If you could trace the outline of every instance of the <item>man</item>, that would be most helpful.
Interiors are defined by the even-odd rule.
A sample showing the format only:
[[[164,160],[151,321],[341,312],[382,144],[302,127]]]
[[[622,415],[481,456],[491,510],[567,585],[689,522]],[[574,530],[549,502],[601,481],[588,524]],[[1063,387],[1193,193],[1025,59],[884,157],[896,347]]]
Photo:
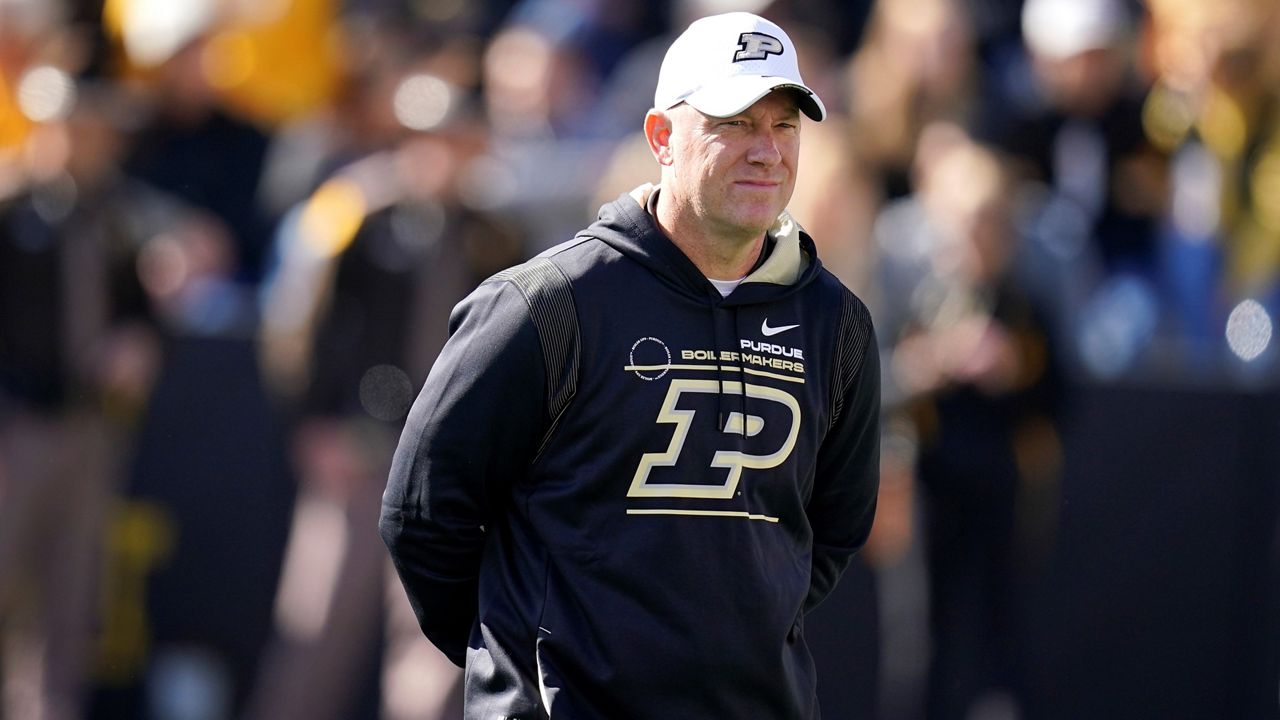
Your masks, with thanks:
[[[826,111],[798,74],[794,46],[779,26],[750,14],[734,13],[695,21],[667,52],[645,130],[663,180],[603,206],[596,222],[572,240],[484,283],[453,313],[452,334],[408,418],[384,499],[380,528],[427,636],[465,670],[466,718],[816,718],[815,673],[803,636],[804,615],[828,593],[869,532],[877,493],[879,369],[871,322],[864,305],[822,268],[810,239],[784,210],[794,184],[802,113],[817,122]]]

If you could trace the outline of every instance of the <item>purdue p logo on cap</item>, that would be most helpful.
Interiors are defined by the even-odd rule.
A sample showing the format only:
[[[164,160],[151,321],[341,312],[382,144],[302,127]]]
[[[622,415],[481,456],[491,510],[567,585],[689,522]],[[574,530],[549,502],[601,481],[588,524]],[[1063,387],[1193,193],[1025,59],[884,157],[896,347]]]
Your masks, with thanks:
[[[784,52],[784,46],[779,39],[768,34],[756,32],[744,32],[739,37],[738,44],[741,49],[734,54],[733,63],[748,60],[762,60],[767,58],[769,54],[780,55]]]

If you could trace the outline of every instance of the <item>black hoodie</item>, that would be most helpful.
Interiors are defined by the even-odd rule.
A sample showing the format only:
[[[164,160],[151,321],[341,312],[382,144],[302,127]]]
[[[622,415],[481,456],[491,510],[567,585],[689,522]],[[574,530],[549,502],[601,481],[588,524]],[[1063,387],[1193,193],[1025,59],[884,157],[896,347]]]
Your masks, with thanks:
[[[803,637],[803,617],[828,593],[871,529],[878,481],[879,366],[870,318],[864,305],[819,264],[812,241],[785,213],[770,233],[768,257],[725,299],[665,235],[645,209],[651,185],[602,207],[597,223],[531,262],[552,264],[570,283],[577,320],[573,362],[547,362],[561,346],[540,337],[530,304],[505,272],[484,283],[454,310],[449,339],[410,414],[395,458],[382,510],[381,529],[426,635],[457,664],[466,666],[466,718],[496,718],[816,718],[815,673]],[[572,387],[572,400],[553,418],[549,396]],[[567,373],[548,378],[547,367],[569,367]]]

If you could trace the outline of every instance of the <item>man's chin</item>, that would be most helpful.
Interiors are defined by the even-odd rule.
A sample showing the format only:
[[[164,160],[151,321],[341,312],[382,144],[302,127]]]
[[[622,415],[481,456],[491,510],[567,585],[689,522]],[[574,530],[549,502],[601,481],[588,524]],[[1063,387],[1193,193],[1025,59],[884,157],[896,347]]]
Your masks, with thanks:
[[[783,210],[774,206],[767,206],[743,213],[738,218],[738,223],[744,230],[749,229],[754,233],[762,234],[772,227]]]

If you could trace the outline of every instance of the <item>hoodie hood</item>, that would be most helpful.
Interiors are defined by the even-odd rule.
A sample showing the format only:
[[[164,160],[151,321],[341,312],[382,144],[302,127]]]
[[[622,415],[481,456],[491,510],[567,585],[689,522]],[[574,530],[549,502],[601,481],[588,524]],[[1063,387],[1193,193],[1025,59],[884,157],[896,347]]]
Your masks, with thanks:
[[[598,219],[582,233],[598,238],[624,255],[643,265],[669,285],[683,293],[719,305],[729,306],[762,303],[779,299],[799,290],[816,278],[821,269],[813,240],[787,212],[783,212],[768,232],[771,249],[764,262],[758,265],[727,298],[723,298],[696,266],[662,230],[647,208],[651,198],[660,188],[649,182],[600,207]]]

